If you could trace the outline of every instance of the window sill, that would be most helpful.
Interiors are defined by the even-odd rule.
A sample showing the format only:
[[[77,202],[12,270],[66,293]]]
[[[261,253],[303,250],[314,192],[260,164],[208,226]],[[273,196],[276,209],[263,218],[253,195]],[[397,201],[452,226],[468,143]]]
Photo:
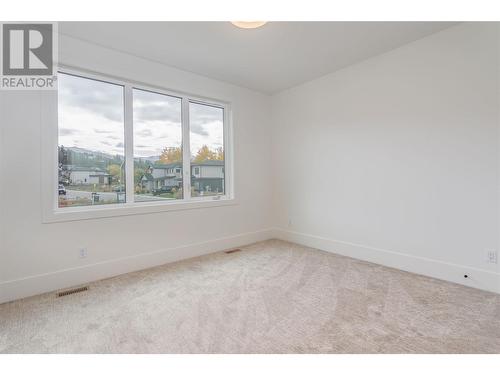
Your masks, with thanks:
[[[42,223],[51,223],[71,221],[86,220],[115,217],[133,215],[139,215],[183,210],[200,209],[224,206],[238,205],[238,202],[233,198],[222,198],[217,200],[197,199],[193,199],[187,202],[153,202],[133,203],[113,204],[113,206],[85,207],[80,207],[56,209],[44,213]]]

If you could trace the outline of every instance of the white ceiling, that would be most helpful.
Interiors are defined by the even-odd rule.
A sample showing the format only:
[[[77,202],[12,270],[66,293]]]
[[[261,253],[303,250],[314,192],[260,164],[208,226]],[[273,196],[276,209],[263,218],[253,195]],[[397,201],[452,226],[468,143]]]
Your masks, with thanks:
[[[372,56],[377,55],[456,24],[445,22],[271,22],[258,29],[238,29],[228,22],[61,22],[58,29],[61,33],[212,78],[267,93],[274,93],[329,73]]]

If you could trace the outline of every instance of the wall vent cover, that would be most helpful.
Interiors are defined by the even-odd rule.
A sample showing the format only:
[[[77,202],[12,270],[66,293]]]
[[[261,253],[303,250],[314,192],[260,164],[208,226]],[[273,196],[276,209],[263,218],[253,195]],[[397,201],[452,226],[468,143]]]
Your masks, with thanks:
[[[232,253],[239,252],[242,250],[240,249],[233,249],[225,251],[226,254],[230,254]]]
[[[86,291],[89,289],[87,286],[83,286],[85,287],[81,287],[68,290],[60,292],[57,293],[57,297],[63,297],[69,295]]]

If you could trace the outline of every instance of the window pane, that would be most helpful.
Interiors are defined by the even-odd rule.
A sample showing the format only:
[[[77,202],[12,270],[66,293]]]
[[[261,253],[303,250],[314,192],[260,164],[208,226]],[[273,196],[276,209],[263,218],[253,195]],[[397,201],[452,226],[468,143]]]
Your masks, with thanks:
[[[193,197],[206,196],[223,195],[225,190],[224,176],[225,172],[224,143],[224,113],[222,108],[196,103],[189,103],[190,136],[191,164],[191,194]]]
[[[137,89],[133,89],[134,151],[134,168],[135,202],[183,199],[182,178],[182,144],[181,99],[179,98]]]
[[[59,207],[99,205],[125,202],[125,166],[124,143],[124,90],[123,86],[61,73],[58,74],[58,142],[59,160],[58,185]]]

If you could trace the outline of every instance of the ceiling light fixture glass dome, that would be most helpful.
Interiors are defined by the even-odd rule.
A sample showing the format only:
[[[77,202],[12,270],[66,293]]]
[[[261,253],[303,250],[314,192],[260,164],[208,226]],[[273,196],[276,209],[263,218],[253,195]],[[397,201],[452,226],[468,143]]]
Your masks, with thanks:
[[[232,24],[237,27],[245,29],[253,29],[258,28],[266,24],[268,22],[264,21],[231,21]]]

